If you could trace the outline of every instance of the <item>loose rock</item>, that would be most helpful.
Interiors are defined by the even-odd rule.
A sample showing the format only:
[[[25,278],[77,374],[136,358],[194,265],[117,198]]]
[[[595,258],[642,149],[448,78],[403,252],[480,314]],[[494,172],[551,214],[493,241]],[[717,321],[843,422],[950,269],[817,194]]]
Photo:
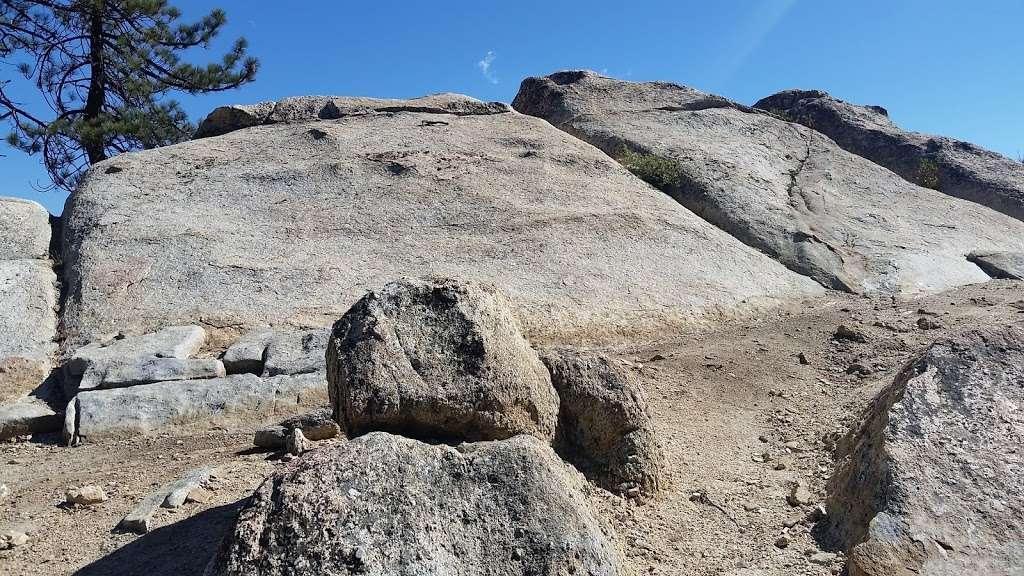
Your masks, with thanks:
[[[66,503],[85,506],[92,506],[107,501],[108,497],[102,487],[95,485],[88,485],[75,489],[71,489],[66,492]]]

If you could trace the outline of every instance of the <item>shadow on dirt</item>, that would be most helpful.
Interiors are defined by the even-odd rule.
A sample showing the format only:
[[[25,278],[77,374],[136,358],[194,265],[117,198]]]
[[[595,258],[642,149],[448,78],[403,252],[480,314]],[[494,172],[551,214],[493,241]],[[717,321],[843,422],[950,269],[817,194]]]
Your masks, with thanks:
[[[166,576],[187,574],[194,575],[202,574],[207,564],[216,552],[224,535],[229,531],[246,500],[244,498],[234,503],[210,509],[170,525],[152,531],[76,572],[76,576]]]

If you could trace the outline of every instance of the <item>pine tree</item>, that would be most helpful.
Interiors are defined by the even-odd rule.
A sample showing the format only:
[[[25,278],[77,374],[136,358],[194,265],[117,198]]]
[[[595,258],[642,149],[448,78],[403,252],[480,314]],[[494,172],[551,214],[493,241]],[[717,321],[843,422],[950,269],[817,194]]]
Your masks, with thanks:
[[[178,102],[168,97],[169,92],[196,94],[232,89],[253,80],[259,63],[246,55],[246,40],[240,37],[220,62],[198,67],[182,60],[183,53],[196,46],[207,50],[226,22],[225,13],[218,8],[194,24],[179,23],[180,11],[163,0],[0,0],[0,58],[5,65],[13,66],[32,87],[17,85],[12,78],[0,80],[0,118],[11,125],[8,144],[29,154],[40,155],[54,187],[71,191],[88,166],[125,151],[151,148],[188,140],[194,129]],[[45,115],[13,100],[9,95],[14,87],[39,90],[49,110]]]

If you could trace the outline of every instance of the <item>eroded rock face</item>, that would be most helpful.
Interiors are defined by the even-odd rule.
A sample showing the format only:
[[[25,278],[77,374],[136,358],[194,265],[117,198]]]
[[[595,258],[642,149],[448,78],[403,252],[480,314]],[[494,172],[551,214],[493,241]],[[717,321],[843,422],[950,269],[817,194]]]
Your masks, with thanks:
[[[825,134],[846,150],[886,167],[911,182],[936,189],[946,194],[978,203],[1024,221],[1024,164],[969,143],[950,138],[907,131],[893,123],[884,108],[851,104],[820,91],[787,90],[760,100],[755,107],[777,113]]]
[[[70,348],[117,331],[138,335],[168,325],[201,324],[218,343],[254,327],[273,326],[276,331],[331,325],[368,290],[403,276],[443,275],[496,283],[512,296],[530,336],[596,340],[615,339],[719,317],[747,313],[785,300],[819,294],[821,289],[726,235],[642,183],[599,151],[537,119],[469,99],[447,96],[441,102],[360,100],[358,114],[321,114],[333,99],[311,98],[275,105],[280,120],[182,144],[123,155],[94,166],[66,207],[63,239],[67,300],[62,319]]]
[[[859,293],[906,294],[937,292],[958,285],[981,282],[989,278],[964,257],[972,250],[1020,250],[1024,239],[1022,222],[978,205],[909,183],[886,169],[840,148],[835,142],[813,130],[690,88],[662,82],[634,83],[607,78],[591,72],[573,71],[525,80],[513,104],[518,111],[545,118],[555,126],[592,143],[716,226],[825,286]]]
[[[376,431],[349,442],[317,449],[265,482],[239,516],[238,524],[206,571],[209,576],[261,574],[269,576],[303,573],[384,575],[403,574],[484,574],[495,576],[538,574],[581,574],[608,576],[623,574],[621,554],[586,498],[583,478],[565,465],[543,442],[528,436],[459,446],[435,445]]]
[[[520,326],[506,297],[492,286],[441,279],[425,281],[406,279],[367,294],[335,324],[327,354],[329,388],[335,416],[352,437],[378,429],[420,438],[437,438],[467,441],[504,439],[519,434],[530,434],[550,442],[554,435],[559,401],[543,364],[520,332]]]
[[[30,201],[0,197],[0,403],[22,400],[45,380],[50,371],[56,347],[54,341],[57,325],[56,310],[58,298],[55,275],[48,257],[48,247],[51,233],[48,213],[42,206]]]
[[[1020,326],[972,330],[937,342],[915,360],[873,402],[862,425],[838,446],[839,466],[829,485],[827,536],[849,550],[850,576],[908,576],[912,574],[1016,574],[1024,567],[1024,460],[1020,448],[1024,440],[1024,329]]]
[[[552,382],[560,398],[559,421],[555,442],[556,451],[593,481],[606,489],[631,497],[652,497],[667,484],[666,467],[663,451],[648,411],[642,388],[624,367],[604,355],[564,348],[544,351],[541,356],[551,375]]]

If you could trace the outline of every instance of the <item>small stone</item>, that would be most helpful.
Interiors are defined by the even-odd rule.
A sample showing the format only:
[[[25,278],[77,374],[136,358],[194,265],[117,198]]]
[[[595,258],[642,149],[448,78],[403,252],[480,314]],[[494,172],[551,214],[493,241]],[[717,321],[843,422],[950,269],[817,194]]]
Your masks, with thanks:
[[[8,498],[11,494],[11,490],[6,486],[8,485],[0,483],[0,500]]]
[[[825,508],[823,504],[818,504],[806,515],[806,520],[812,523],[818,522],[826,517],[827,513]]]
[[[255,431],[253,444],[258,447],[272,450],[276,450],[284,448],[287,440],[287,431],[284,426],[278,425],[265,427]]]
[[[89,485],[79,488],[66,491],[66,503],[86,506],[90,506],[105,502],[108,498],[101,486],[94,485]]]
[[[943,328],[941,324],[930,318],[922,317],[917,320],[917,325],[919,329],[924,330],[930,330]]]
[[[855,375],[853,374],[864,376],[870,375],[872,372],[871,368],[868,367],[863,364],[855,362],[849,365],[846,370],[846,374]]]
[[[827,552],[818,552],[813,554],[808,558],[811,563],[825,566],[830,565],[835,562],[836,558],[837,558],[836,554],[831,553]]]
[[[784,549],[788,547],[790,543],[790,539],[784,535],[778,538],[774,543],[777,548]]]
[[[9,530],[0,535],[0,549],[5,549],[17,547],[25,545],[29,540],[28,535],[21,531]]]
[[[289,454],[296,456],[299,456],[309,449],[309,443],[305,437],[301,429],[296,428],[292,430],[287,439],[286,444],[286,448]]]
[[[786,464],[780,461],[775,464],[774,469],[778,471],[781,471],[786,469],[787,468]]]
[[[844,325],[841,325],[837,327],[832,339],[839,341],[849,341],[861,343],[867,343],[867,337],[861,332],[850,328]]]
[[[798,441],[794,440],[785,442],[784,447],[793,452],[802,452],[803,449]]]
[[[802,352],[800,352],[797,357],[800,364],[803,365],[809,365],[810,363],[808,357]]]
[[[793,486],[790,493],[787,497],[787,501],[792,507],[801,506],[810,504],[813,500],[813,496],[804,484],[805,483],[797,481]]]

